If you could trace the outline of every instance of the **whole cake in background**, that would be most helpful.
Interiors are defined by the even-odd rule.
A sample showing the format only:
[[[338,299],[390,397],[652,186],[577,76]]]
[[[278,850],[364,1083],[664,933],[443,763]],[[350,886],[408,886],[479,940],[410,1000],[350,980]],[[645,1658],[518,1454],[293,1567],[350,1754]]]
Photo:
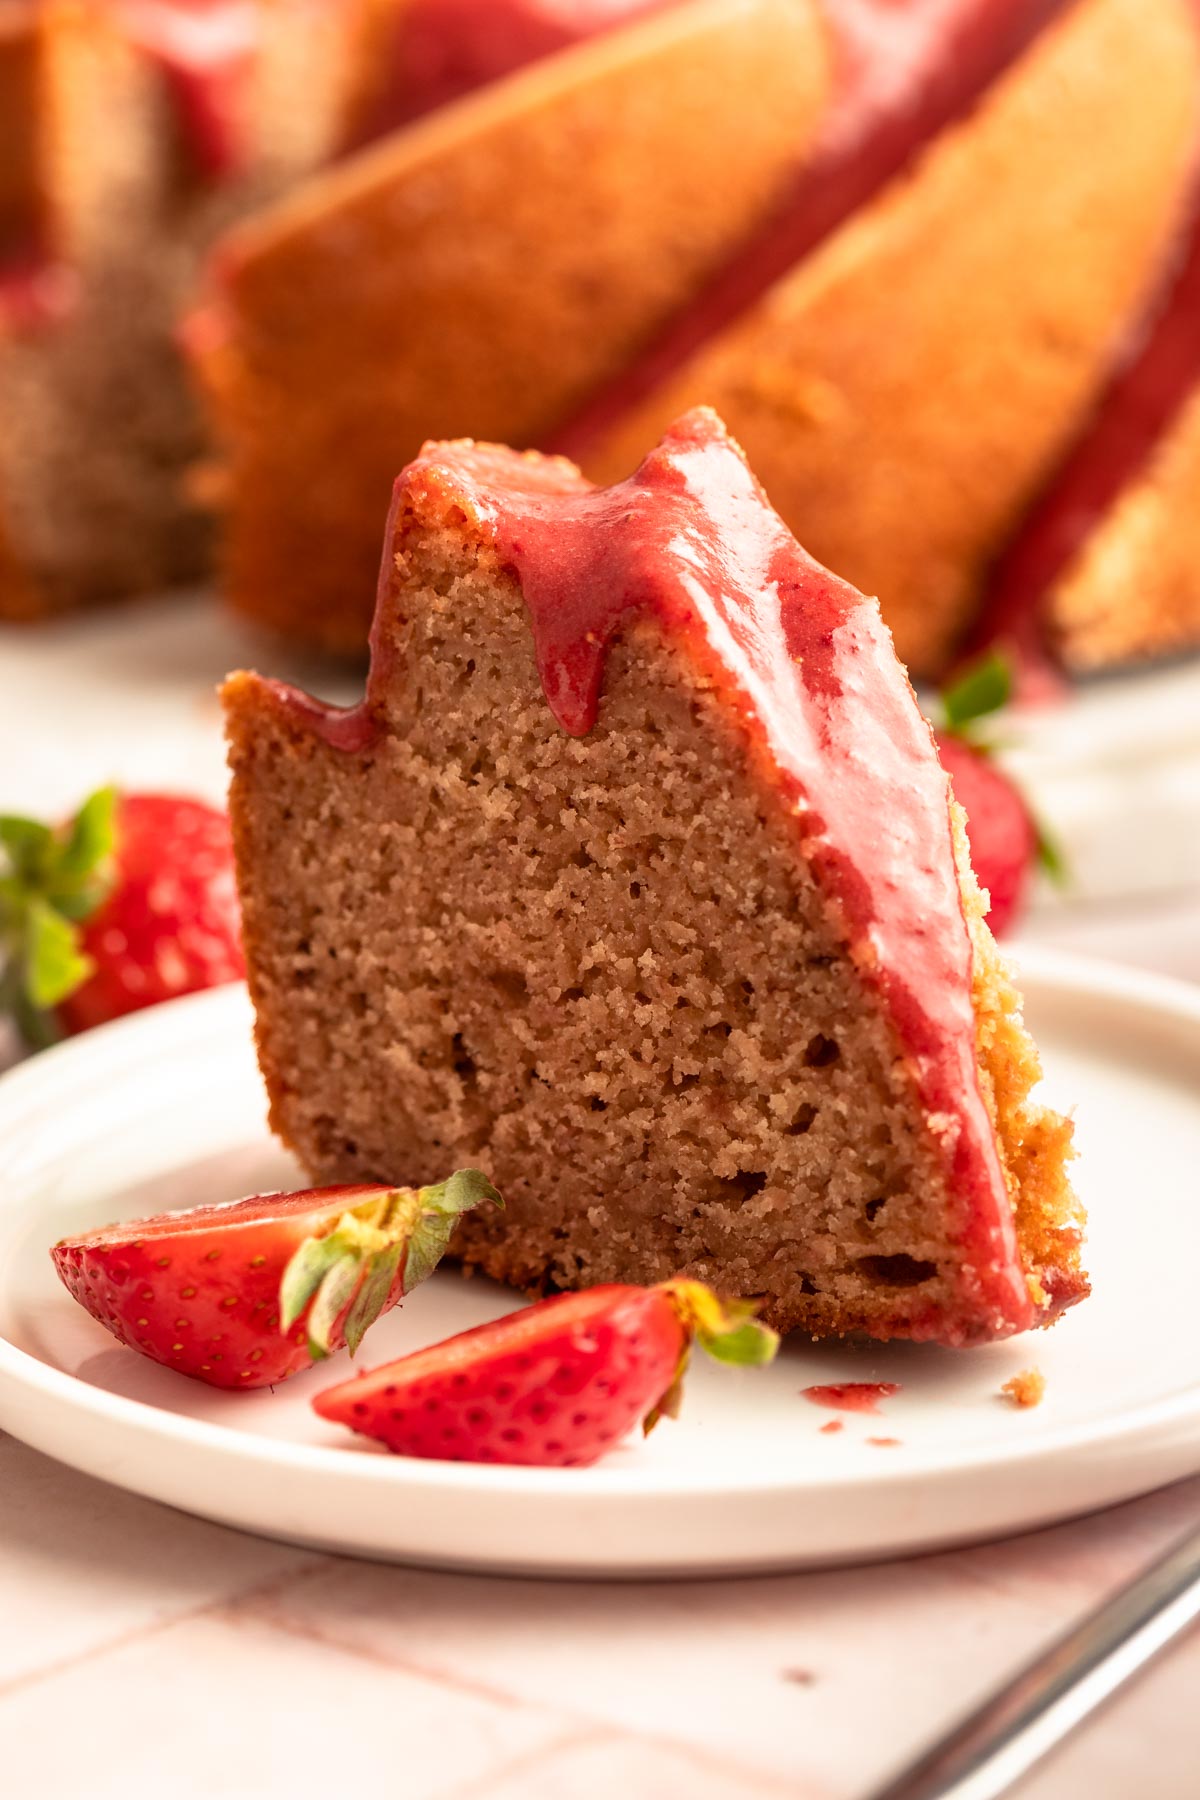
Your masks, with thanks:
[[[713,413],[684,416],[627,482],[597,490],[568,461],[468,442],[429,444],[395,483],[365,701],[340,711],[254,674],[233,676],[225,690],[233,779],[231,801],[248,973],[274,1127],[316,1178],[359,1181],[401,1166],[417,1181],[455,1161],[485,1157],[507,1199],[504,1214],[465,1221],[454,1248],[492,1275],[524,1289],[652,1282],[686,1271],[730,1295],[762,1297],[764,1316],[778,1328],[976,1343],[1047,1323],[1088,1290],[1079,1262],[1081,1214],[1066,1177],[1072,1126],[1031,1097],[1039,1066],[969,866],[961,814],[876,605],[806,556],[786,529]]]
[[[1200,151],[1200,0],[392,0],[0,0],[0,617],[29,618],[192,579],[212,568],[214,513],[224,508],[222,582],[236,610],[307,645],[362,655],[380,512],[395,468],[428,437],[468,434],[568,452],[599,480],[629,473],[643,445],[689,404],[712,403],[731,421],[781,513],[817,555],[880,598],[901,654],[917,676],[938,679],[962,652],[997,637],[1080,673],[1161,657],[1200,645],[1200,262],[1194,173]]]
[[[235,231],[222,246],[188,337],[227,466],[227,591],[239,611],[316,645],[355,652],[364,642],[377,519],[397,463],[427,436],[473,435],[567,451],[601,480],[628,474],[644,444],[686,405],[711,401],[728,419],[785,519],[820,558],[880,598],[901,655],[917,675],[937,677],[964,647],[996,632],[1079,671],[1160,656],[1200,642],[1200,583],[1195,544],[1200,458],[1194,171],[1200,146],[1200,10],[1192,0],[694,0],[551,54],[414,123]],[[481,8],[424,0],[424,20],[440,19],[442,55],[460,30],[464,59],[483,31]],[[537,9],[496,1],[491,20]]]

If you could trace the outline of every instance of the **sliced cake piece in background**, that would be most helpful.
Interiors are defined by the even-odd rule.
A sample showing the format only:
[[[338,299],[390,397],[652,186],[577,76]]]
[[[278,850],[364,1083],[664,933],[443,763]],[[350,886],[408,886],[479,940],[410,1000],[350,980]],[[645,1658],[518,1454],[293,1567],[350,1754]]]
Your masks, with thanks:
[[[367,630],[379,524],[396,469],[429,436],[481,435],[527,445],[544,437],[715,272],[769,209],[809,147],[826,94],[827,60],[823,26],[812,0],[707,0],[637,21],[611,36],[567,49],[390,138],[230,235],[216,258],[209,302],[191,321],[188,340],[227,463],[226,592],[238,611],[326,649],[362,654]]]
[[[626,484],[594,490],[568,462],[470,443],[430,444],[395,484],[364,703],[336,711],[257,675],[234,675],[225,690],[233,774],[232,809],[258,1045],[276,1130],[321,1180],[358,1180],[401,1165],[422,1181],[454,1160],[486,1158],[507,1198],[505,1215],[466,1223],[456,1243],[465,1259],[521,1289],[659,1280],[684,1270],[730,1294],[759,1296],[777,1327],[975,1343],[1047,1322],[1088,1289],[1079,1265],[1081,1214],[1065,1177],[1072,1127],[1031,1099],[1039,1062],[985,921],[948,782],[876,604],[810,560],[783,526],[714,414],[683,418]]]
[[[717,407],[743,443],[774,504],[812,552],[880,599],[901,657],[918,677],[937,677],[975,625],[992,565],[1088,420],[1116,358],[1155,294],[1188,214],[1200,107],[1200,43],[1193,0],[1081,0],[1050,26],[962,122],[930,143],[916,163],[667,379],[579,458],[597,480],[626,475],[643,448],[682,408],[701,402]]]

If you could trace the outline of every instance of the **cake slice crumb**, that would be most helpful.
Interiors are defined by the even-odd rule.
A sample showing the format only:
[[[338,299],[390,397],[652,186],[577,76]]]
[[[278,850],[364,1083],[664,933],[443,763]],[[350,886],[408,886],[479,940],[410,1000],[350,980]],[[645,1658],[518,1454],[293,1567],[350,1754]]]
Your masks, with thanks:
[[[1028,1409],[1040,1404],[1044,1396],[1046,1384],[1044,1375],[1035,1367],[1018,1373],[1001,1385],[1001,1393],[1020,1409]]]

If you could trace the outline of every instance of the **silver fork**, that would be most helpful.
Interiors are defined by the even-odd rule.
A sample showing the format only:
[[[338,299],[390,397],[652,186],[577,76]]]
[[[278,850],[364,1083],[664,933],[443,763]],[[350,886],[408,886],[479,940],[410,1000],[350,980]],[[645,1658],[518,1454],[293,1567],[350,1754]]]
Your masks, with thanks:
[[[906,1769],[872,1794],[869,1800],[994,1800],[1010,1788],[1096,1709],[1200,1617],[1200,1532],[1188,1537],[1023,1668]]]

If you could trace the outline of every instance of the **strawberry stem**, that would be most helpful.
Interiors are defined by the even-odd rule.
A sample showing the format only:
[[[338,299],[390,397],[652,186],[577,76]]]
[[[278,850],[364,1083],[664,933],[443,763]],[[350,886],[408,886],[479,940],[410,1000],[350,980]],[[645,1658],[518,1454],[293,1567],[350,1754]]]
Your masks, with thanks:
[[[684,1334],[680,1358],[670,1385],[643,1421],[643,1430],[647,1436],[662,1416],[677,1417],[693,1341],[716,1361],[738,1366],[762,1366],[772,1361],[779,1347],[779,1335],[756,1318],[757,1302],[742,1300],[723,1301],[713,1290],[701,1282],[681,1278],[661,1284],[659,1289],[671,1302]]]
[[[971,739],[970,727],[980,719],[995,713],[1007,705],[1013,693],[1014,681],[1011,663],[999,650],[993,649],[966,669],[940,696],[942,717],[941,728],[949,733]]]
[[[79,924],[99,907],[110,890],[117,790],[108,786],[92,794],[69,823],[56,830],[40,822],[15,815],[0,815],[0,1009],[13,1018],[28,1047],[41,1049],[60,1035],[53,1010],[89,978],[95,965],[81,950]]]
[[[419,1189],[397,1188],[342,1214],[326,1233],[305,1240],[289,1261],[280,1285],[280,1329],[286,1334],[299,1319],[305,1316],[309,1352],[316,1360],[330,1355],[338,1326],[353,1356],[366,1332],[385,1308],[399,1274],[402,1294],[407,1294],[433,1271],[446,1250],[459,1216],[485,1201],[502,1207],[503,1201],[489,1180],[478,1170],[464,1168],[443,1182]]]

